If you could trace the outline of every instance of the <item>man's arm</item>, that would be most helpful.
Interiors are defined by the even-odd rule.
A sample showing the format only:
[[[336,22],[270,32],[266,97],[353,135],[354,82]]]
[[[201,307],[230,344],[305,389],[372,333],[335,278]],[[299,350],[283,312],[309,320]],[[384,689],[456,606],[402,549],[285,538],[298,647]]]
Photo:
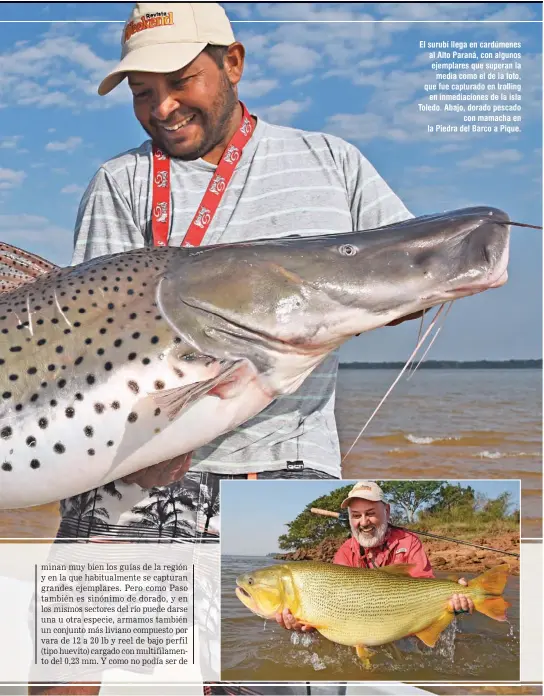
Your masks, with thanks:
[[[72,266],[96,257],[142,247],[145,242],[143,233],[136,222],[136,213],[113,177],[102,166],[91,181],[81,200],[75,226]]]
[[[427,577],[432,578],[434,575],[429,558],[426,553],[420,540],[415,538],[405,562],[416,565],[411,571],[412,577]],[[450,610],[456,613],[461,613],[466,612],[471,614],[474,609],[474,604],[471,598],[461,593],[454,593],[450,601]],[[464,587],[468,584],[463,577],[457,581]]]
[[[424,578],[434,578],[434,575],[430,561],[426,553],[420,540],[414,536],[406,557],[405,562],[414,566],[409,573],[413,576],[411,577]]]
[[[351,559],[349,553],[348,544],[344,543],[339,547],[333,559],[333,564],[348,566],[352,566]]]

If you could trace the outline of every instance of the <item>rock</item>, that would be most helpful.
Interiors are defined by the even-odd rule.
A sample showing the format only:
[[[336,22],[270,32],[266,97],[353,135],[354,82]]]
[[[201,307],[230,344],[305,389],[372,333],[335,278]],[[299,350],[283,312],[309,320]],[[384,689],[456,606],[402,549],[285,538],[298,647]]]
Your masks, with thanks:
[[[447,562],[445,558],[438,556],[433,559],[432,564],[433,566],[438,567],[446,564]]]

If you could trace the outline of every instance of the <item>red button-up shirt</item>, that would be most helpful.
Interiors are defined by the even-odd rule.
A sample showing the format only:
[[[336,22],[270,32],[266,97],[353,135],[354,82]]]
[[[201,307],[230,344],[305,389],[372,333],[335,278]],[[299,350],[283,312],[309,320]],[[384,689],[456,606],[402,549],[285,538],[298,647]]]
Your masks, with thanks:
[[[434,577],[430,562],[418,537],[410,532],[390,525],[386,536],[381,546],[364,550],[364,555],[362,555],[359,543],[355,538],[351,537],[339,548],[334,557],[333,563],[347,566],[369,568],[386,566],[396,564],[413,564],[414,566],[410,571],[411,577]]]

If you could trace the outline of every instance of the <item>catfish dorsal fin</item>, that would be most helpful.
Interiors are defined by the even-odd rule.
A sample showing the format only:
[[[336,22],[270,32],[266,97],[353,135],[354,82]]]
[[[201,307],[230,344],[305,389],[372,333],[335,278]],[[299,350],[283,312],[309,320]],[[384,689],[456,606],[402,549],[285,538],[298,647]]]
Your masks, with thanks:
[[[415,564],[395,564],[388,566],[380,567],[375,570],[378,570],[387,573],[391,575],[395,575],[410,576],[410,570],[415,567]]]
[[[8,244],[0,242],[0,293],[8,292],[14,290],[22,285],[32,282],[41,276],[59,268],[59,267],[36,255]]]

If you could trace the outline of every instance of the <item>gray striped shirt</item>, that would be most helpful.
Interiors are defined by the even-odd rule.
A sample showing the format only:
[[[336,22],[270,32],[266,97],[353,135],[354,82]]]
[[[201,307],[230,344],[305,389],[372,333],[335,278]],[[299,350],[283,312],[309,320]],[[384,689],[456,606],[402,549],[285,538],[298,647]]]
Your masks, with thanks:
[[[246,146],[218,210],[203,239],[203,244],[225,243],[266,237],[275,238],[293,234],[308,235],[344,232],[373,228],[410,218],[411,214],[367,160],[355,147],[339,138],[327,134],[271,125],[259,119],[254,134]],[[247,423],[196,451],[193,460],[196,470],[233,474],[281,469],[288,460],[303,460],[306,466],[340,477],[340,453],[334,411],[335,391],[338,357],[335,352],[319,365],[294,394],[280,398]],[[81,201],[76,224],[73,265],[100,255],[115,253],[151,244],[152,169],[150,140],[106,162],[95,175]],[[216,167],[200,159],[192,162],[171,160],[171,246],[180,244]]]

